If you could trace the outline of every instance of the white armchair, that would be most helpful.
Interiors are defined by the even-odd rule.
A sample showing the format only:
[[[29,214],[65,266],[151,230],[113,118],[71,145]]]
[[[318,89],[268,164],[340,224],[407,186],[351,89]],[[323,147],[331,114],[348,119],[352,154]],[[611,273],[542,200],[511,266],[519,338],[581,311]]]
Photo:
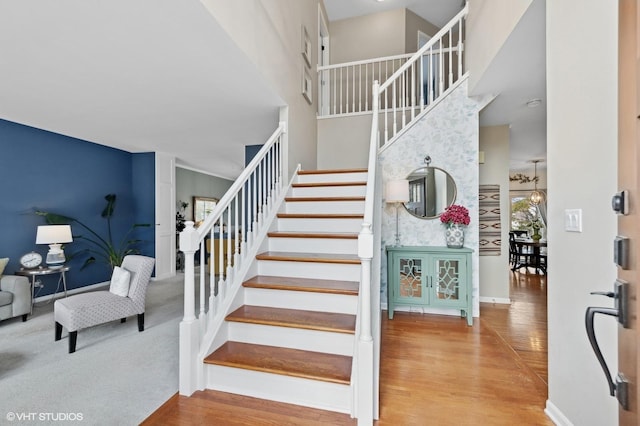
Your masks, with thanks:
[[[63,326],[69,331],[69,353],[75,352],[78,330],[120,319],[124,323],[129,316],[137,315],[138,321],[138,328],[140,332],[144,330],[144,319],[146,292],[155,261],[153,258],[137,255],[128,255],[123,259],[122,268],[131,273],[129,290],[127,296],[120,296],[108,291],[95,291],[77,294],[66,298],[57,300],[54,304],[55,334],[55,341],[60,340]]]

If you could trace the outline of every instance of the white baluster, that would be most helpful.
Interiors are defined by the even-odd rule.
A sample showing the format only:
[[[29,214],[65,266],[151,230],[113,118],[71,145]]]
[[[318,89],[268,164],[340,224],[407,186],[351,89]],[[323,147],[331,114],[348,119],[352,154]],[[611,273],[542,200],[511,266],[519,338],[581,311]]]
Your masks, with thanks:
[[[452,35],[452,28],[450,28],[448,33],[449,35],[449,55],[448,53],[449,61],[449,86],[450,88],[453,84],[453,78],[452,57],[453,52]]]

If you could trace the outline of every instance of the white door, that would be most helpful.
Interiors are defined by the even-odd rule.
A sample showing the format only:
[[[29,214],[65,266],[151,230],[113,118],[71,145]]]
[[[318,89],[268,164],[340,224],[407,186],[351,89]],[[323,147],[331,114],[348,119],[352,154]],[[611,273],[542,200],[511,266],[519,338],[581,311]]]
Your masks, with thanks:
[[[436,54],[430,55],[428,51],[422,58],[422,65],[421,69],[422,81],[422,94],[424,98],[423,104],[428,104],[431,99],[435,99],[438,95],[437,88],[437,84],[439,76],[439,55]],[[418,30],[418,50],[430,41],[432,37]],[[434,46],[434,50],[437,51],[436,46]]]
[[[155,233],[156,242],[155,246],[156,258],[156,278],[161,279],[170,277],[175,275],[176,244],[175,221],[175,158],[166,154],[160,153],[156,153],[155,160],[155,180],[156,184],[155,205],[156,228]]]
[[[330,45],[328,26],[326,18],[322,12],[322,10],[319,5],[318,22],[318,66],[325,66],[330,64],[330,57],[329,53]],[[318,83],[319,87],[318,92],[319,94],[318,111],[320,115],[328,115],[329,113],[330,98],[329,75],[329,71],[324,71],[319,74]]]

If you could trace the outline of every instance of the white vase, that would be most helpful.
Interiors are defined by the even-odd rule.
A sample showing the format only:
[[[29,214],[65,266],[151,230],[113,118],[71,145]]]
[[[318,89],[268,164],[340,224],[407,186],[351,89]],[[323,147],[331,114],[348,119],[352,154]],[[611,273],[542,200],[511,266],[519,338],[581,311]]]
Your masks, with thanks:
[[[445,235],[447,247],[452,248],[462,248],[464,243],[464,226],[457,224],[451,224],[446,227],[445,231]]]

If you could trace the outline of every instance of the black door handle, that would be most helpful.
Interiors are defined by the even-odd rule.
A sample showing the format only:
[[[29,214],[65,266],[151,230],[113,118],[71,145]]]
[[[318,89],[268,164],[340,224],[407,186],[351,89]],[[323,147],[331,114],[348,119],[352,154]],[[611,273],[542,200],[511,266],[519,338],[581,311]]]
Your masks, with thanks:
[[[587,334],[592,347],[606,377],[609,387],[611,396],[615,396],[616,385],[614,383],[609,369],[603,356],[596,339],[594,329],[594,318],[595,314],[601,314],[618,317],[618,309],[614,308],[598,307],[588,307],[585,315],[585,319]]]

